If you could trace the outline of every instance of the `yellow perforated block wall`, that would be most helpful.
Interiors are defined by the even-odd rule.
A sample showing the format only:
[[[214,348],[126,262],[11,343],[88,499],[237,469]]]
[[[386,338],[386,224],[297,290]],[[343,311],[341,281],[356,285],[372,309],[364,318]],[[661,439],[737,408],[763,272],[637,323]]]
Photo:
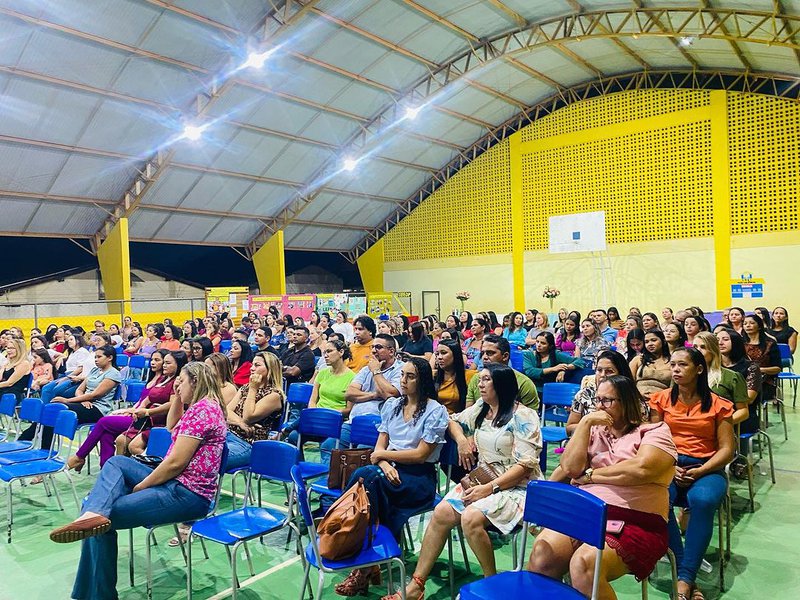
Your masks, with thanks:
[[[510,218],[511,198],[509,143],[507,139],[479,157],[456,174],[386,235],[385,240],[385,261],[414,260],[441,257],[451,257],[505,253],[510,252],[511,244],[511,223]]]
[[[728,94],[731,200],[731,225],[733,234],[763,233],[798,229],[798,218],[800,191],[800,107],[792,101],[750,94]]]

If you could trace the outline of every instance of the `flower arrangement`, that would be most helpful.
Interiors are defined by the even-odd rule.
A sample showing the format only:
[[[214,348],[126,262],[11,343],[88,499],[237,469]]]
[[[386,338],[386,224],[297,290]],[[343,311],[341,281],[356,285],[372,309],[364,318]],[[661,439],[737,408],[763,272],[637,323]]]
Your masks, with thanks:
[[[464,302],[470,298],[470,292],[465,290],[457,292],[455,296],[457,300],[459,300],[461,304],[461,309],[463,312],[464,308]]]
[[[560,295],[560,291],[556,288],[552,287],[548,285],[544,288],[542,296],[549,300],[551,312],[553,309],[553,305],[554,299]]]

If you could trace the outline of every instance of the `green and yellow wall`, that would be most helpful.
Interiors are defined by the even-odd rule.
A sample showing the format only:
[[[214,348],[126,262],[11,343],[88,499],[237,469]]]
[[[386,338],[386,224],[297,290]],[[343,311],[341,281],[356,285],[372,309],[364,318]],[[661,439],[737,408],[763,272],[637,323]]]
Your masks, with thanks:
[[[649,310],[698,304],[710,310],[730,305],[730,280],[745,272],[765,280],[765,299],[735,301],[745,308],[783,304],[796,314],[800,307],[800,277],[795,276],[795,265],[800,265],[800,234],[798,230],[800,155],[800,106],[795,102],[765,95],[678,89],[630,91],[578,102],[541,119],[499,143],[457,173],[384,237],[384,289],[410,290],[418,307],[422,290],[440,290],[443,313],[456,306],[455,291],[470,290],[469,308],[492,308],[503,311],[528,308],[550,309],[540,292],[548,284],[563,292],[555,304],[585,311],[602,302],[601,281],[606,276],[609,301],[624,311],[633,304]],[[608,252],[551,255],[548,251],[549,216],[605,210]]]

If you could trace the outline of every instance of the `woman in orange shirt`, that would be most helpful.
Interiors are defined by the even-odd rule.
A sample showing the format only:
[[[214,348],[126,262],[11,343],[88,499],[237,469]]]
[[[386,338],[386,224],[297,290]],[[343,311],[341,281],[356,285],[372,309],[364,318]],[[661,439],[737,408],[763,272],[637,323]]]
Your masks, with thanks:
[[[164,330],[164,334],[158,348],[162,350],[175,351],[180,350],[180,346],[181,342],[179,340],[181,334],[181,330],[175,325],[167,325]]]
[[[697,572],[712,536],[714,515],[726,492],[727,486],[724,468],[733,459],[735,448],[734,431],[732,423],[734,408],[730,402],[711,392],[708,382],[708,369],[702,353],[693,347],[673,351],[670,361],[673,384],[672,388],[653,394],[650,399],[651,422],[665,421],[669,425],[678,453],[676,475],[670,487],[669,535],[670,545],[678,564],[678,600],[702,600],[703,595],[695,585]],[[685,535],[685,547],[672,508],[676,505],[687,507],[691,510],[691,517]]]
[[[445,339],[440,341],[434,354],[434,382],[439,403],[445,406],[449,414],[460,413],[466,406],[467,386],[472,377],[476,374],[476,370],[465,370],[464,355],[457,340]]]

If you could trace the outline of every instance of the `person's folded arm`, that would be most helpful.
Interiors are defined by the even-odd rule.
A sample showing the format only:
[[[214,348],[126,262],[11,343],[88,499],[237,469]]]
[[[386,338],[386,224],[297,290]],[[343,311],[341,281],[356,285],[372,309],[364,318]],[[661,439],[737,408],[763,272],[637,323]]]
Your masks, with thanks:
[[[666,451],[653,445],[645,444],[640,447],[636,456],[630,459],[622,461],[613,465],[597,468],[592,471],[592,483],[627,486],[642,485],[657,482],[664,479],[667,471],[674,475],[675,458]]]
[[[73,398],[69,399],[68,403],[94,402],[96,400],[101,398],[113,390],[118,383],[116,381],[106,378],[91,392],[85,392],[86,382],[82,383],[78,390]]]

